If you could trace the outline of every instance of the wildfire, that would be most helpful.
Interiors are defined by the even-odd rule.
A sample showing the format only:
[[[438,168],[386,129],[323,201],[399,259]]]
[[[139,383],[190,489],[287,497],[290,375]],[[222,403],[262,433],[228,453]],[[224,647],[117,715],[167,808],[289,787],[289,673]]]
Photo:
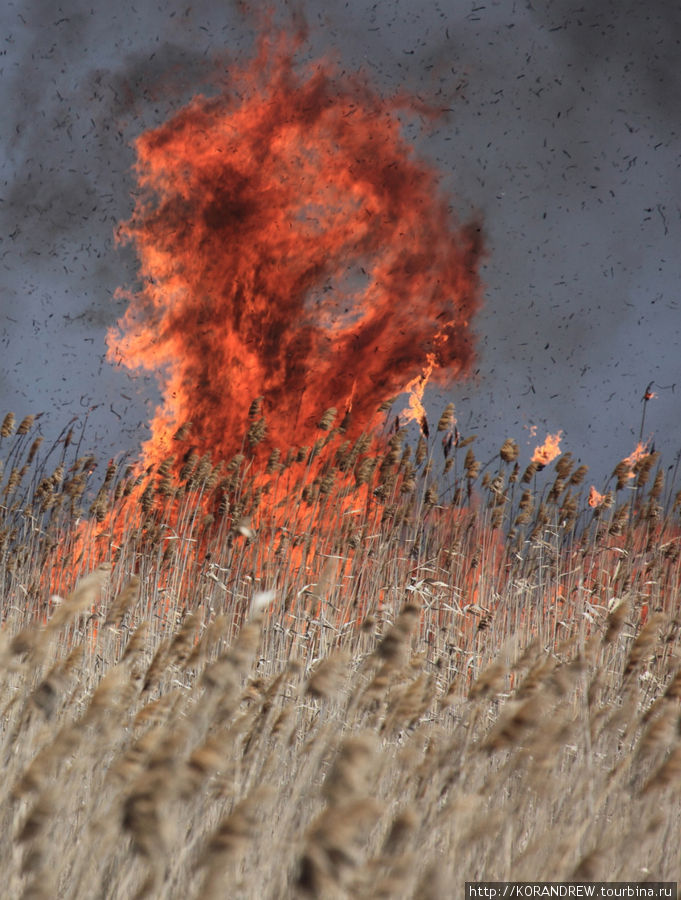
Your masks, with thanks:
[[[219,97],[198,97],[161,127],[141,135],[136,143],[139,192],[132,218],[122,226],[119,236],[135,245],[142,288],[128,294],[128,310],[108,337],[109,358],[133,370],[149,370],[157,376],[163,399],[151,423],[151,438],[143,447],[145,463],[159,462],[172,450],[171,438],[186,421],[191,421],[190,446],[224,459],[242,447],[242,424],[253,398],[262,396],[268,439],[279,446],[306,438],[325,408],[353,409],[345,424],[352,433],[368,426],[379,402],[411,385],[419,405],[429,376],[444,381],[467,373],[474,358],[469,323],[481,300],[477,268],[481,247],[478,226],[456,227],[433,167],[417,158],[402,134],[397,111],[405,109],[405,97],[384,99],[358,78],[336,73],[325,59],[299,66],[294,58],[302,38],[261,39],[256,57],[240,70],[229,73],[229,85]]]
[[[563,434],[561,430],[554,434],[548,434],[544,442],[536,448],[532,457],[532,462],[542,467],[547,465],[560,454],[560,442]]]

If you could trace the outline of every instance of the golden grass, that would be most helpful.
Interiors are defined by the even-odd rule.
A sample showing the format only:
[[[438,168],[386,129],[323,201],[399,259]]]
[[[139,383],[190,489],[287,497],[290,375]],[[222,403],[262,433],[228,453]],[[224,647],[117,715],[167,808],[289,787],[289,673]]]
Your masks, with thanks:
[[[189,427],[177,435],[177,464],[167,459],[154,472],[110,465],[98,483],[92,457],[75,457],[69,434],[40,458],[29,418],[14,432],[14,417],[3,420],[4,479],[0,482],[0,569],[3,625],[0,635],[3,778],[0,800],[5,839],[0,845],[3,896],[21,898],[448,898],[461,892],[465,880],[676,880],[680,871],[681,708],[678,497],[665,490],[657,458],[645,456],[631,478],[616,468],[609,506],[587,507],[583,472],[564,454],[547,471],[520,475],[518,446],[509,439],[496,459],[482,465],[464,438],[452,442],[439,462],[441,435],[421,439],[413,455],[403,433],[349,441],[326,410],[314,446],[258,456],[268,429],[256,403],[240,455],[219,465],[191,451]]]

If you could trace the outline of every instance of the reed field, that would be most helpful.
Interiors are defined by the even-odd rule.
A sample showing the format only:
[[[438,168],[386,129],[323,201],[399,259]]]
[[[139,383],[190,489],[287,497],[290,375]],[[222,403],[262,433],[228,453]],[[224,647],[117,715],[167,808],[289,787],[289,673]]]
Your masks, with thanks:
[[[191,444],[191,424],[177,432],[169,457],[153,465],[98,462],[82,449],[88,440],[66,429],[51,448],[41,444],[37,421],[6,416],[0,427],[0,548],[2,693],[1,896],[5,898],[182,898],[454,898],[474,880],[677,880],[681,871],[681,774],[680,495],[673,467],[646,449],[614,464],[610,482],[590,491],[587,471],[564,452],[544,466],[528,461],[511,438],[491,460],[476,459],[474,438],[454,431],[453,408],[416,438],[387,418],[383,432],[349,437],[334,409],[323,415],[309,446],[278,449],[270,444],[265,415],[256,400],[245,423],[241,452],[221,462],[199,454]]]

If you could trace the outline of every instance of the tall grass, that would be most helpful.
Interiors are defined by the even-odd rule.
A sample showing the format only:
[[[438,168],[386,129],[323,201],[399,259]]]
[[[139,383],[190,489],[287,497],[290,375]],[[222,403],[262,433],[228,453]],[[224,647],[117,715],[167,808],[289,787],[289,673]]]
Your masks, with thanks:
[[[655,453],[615,471],[597,508],[588,506],[585,474],[566,453],[544,471],[519,465],[518,447],[509,439],[493,461],[477,461],[472,440],[448,438],[452,410],[443,413],[441,430],[411,448],[403,430],[349,440],[329,410],[311,447],[264,452],[266,425],[257,407],[246,430],[242,452],[221,464],[193,451],[189,428],[177,436],[175,455],[149,470],[110,463],[102,472],[66,431],[44,452],[33,421],[4,418],[1,435],[0,540],[3,783],[0,788],[2,896],[22,898],[452,897],[466,880],[543,879],[674,880],[681,870],[679,842],[681,770],[678,495],[666,487]]]

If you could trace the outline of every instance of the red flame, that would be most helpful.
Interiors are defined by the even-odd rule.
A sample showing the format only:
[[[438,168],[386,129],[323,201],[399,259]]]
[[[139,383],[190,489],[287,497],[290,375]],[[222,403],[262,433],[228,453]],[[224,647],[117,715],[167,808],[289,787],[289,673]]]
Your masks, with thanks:
[[[121,229],[122,238],[133,243],[140,259],[140,289],[130,294],[128,311],[109,335],[109,357],[132,369],[155,372],[164,398],[151,424],[151,438],[144,446],[145,462],[157,461],[169,453],[171,436],[185,421],[192,421],[191,439],[202,449],[224,459],[240,447],[247,410],[254,397],[263,395],[270,439],[279,445],[304,440],[325,408],[352,409],[351,432],[367,427],[381,400],[401,392],[432,361],[440,381],[466,374],[474,358],[469,323],[479,304],[479,227],[456,228],[433,167],[417,158],[401,132],[398,110],[405,107],[405,97],[384,99],[359,79],[336,73],[324,59],[302,68],[293,62],[299,41],[283,36],[274,41],[262,40],[257,58],[230,76],[228,88],[216,98],[198,97],[166,123],[136,141],[139,194],[132,217]]]

